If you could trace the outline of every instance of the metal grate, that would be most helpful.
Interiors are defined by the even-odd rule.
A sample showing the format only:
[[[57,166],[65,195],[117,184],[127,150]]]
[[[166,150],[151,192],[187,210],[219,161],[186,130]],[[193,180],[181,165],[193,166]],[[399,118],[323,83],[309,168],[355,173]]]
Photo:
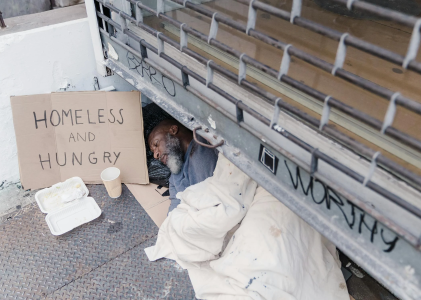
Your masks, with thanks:
[[[188,85],[188,76],[192,77],[225,98],[236,106],[238,123],[243,122],[242,111],[246,112],[310,153],[312,158],[311,173],[317,177],[317,160],[320,159],[341,171],[360,183],[421,218],[421,210],[415,206],[370,180],[376,165],[381,165],[410,182],[415,183],[415,188],[421,191],[421,177],[415,174],[370,148],[352,139],[329,124],[329,110],[333,107],[417,150],[421,150],[421,142],[391,126],[392,125],[397,104],[417,113],[421,114],[421,104],[390,90],[342,69],[348,43],[355,47],[366,48],[368,53],[374,52],[379,56],[402,64],[412,70],[417,70],[419,63],[412,59],[417,52],[419,41],[419,31],[414,31],[406,58],[386,50],[330,29],[299,17],[301,1],[294,1],[292,13],[282,11],[258,1],[251,1],[247,26],[187,0],[176,0],[172,1],[202,14],[212,19],[209,35],[204,34],[168,16],[163,13],[163,1],[157,1],[157,12],[137,0],[126,0],[136,6],[136,19],[105,0],[96,0],[99,4],[117,13],[119,17],[118,23],[97,10],[97,16],[108,24],[108,33],[115,42],[125,47],[128,51],[141,58],[147,57],[147,48],[182,71],[183,86]],[[355,109],[336,99],[312,88],[288,76],[289,63],[292,55],[326,71],[390,100],[389,108],[383,122]],[[334,65],[320,59],[290,45],[277,40],[254,29],[256,9],[261,9],[290,20],[295,24],[305,24],[306,27],[339,40],[338,51]],[[279,116],[279,108],[297,117],[335,139],[361,155],[372,158],[372,168],[368,175],[359,174],[288,132],[276,124]],[[267,91],[254,85],[245,78],[247,65],[253,66],[289,85],[323,102],[324,106],[321,120],[312,117]],[[238,51],[220,42],[216,39],[218,23],[222,23],[285,51],[279,72]],[[272,121],[265,117],[217,86],[212,82],[214,70],[260,96],[275,106]],[[238,58],[240,62],[237,75],[187,47],[187,33],[192,35]],[[208,72],[207,78],[202,77],[166,54],[164,50],[164,41],[207,66]],[[180,43],[143,23],[142,10],[153,14],[179,28],[181,32]],[[127,27],[127,21],[131,22],[157,38],[158,48],[154,47],[140,38]],[[402,21],[402,14],[381,8],[380,14]],[[129,37],[139,43],[141,52],[127,45]],[[113,38],[115,28],[124,35],[123,41]],[[409,15],[404,24],[415,23]],[[348,8],[356,7],[360,1],[354,1]]]

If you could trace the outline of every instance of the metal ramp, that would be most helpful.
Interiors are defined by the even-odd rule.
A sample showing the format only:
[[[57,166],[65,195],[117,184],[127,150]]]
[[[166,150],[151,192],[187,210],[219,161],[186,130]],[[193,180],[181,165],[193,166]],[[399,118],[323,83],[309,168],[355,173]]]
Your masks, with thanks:
[[[187,272],[178,266],[174,261],[163,259],[156,262],[149,262],[143,249],[155,244],[158,228],[125,186],[121,197],[117,200],[109,198],[103,185],[89,185],[90,194],[102,209],[102,215],[97,219],[61,236],[54,236],[50,234],[44,215],[36,205],[25,213],[0,224],[0,292],[2,299],[159,299],[196,299]]]

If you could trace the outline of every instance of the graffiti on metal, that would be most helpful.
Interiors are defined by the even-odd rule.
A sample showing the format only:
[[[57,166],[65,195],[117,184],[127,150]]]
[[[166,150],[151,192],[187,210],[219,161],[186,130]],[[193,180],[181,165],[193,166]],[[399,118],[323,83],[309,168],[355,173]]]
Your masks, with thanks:
[[[362,210],[356,206],[351,202],[340,195],[327,185],[319,180],[312,177],[306,180],[303,179],[302,172],[298,166],[292,166],[284,159],[284,164],[289,173],[290,181],[295,190],[302,192],[306,196],[310,198],[312,202],[318,205],[324,205],[327,210],[331,210],[332,206],[335,206],[341,213],[349,229],[356,230],[360,235],[366,230],[369,234],[371,243],[374,243],[375,239],[380,239],[384,245],[383,252],[391,252],[394,250],[399,238],[381,225],[378,221],[370,217]],[[316,184],[322,189],[322,193],[318,195],[314,192]]]
[[[173,80],[165,76],[164,74],[157,72],[157,70],[151,66],[142,59],[140,59],[132,54],[128,52],[126,56],[128,65],[130,70],[136,71],[140,76],[144,78],[148,78],[152,84],[160,86],[165,89],[165,90],[170,96],[175,97],[176,95],[176,89]]]

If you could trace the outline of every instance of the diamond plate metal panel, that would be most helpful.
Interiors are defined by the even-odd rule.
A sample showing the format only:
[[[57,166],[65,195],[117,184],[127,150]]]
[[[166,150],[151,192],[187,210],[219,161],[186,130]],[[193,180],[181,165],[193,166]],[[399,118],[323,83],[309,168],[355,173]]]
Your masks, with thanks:
[[[96,269],[82,278],[78,279],[57,291],[47,297],[48,300],[57,299],[187,299],[195,299],[194,292],[188,277],[188,273],[171,260],[163,259],[156,262],[149,262],[143,250],[147,247],[154,245],[155,237],[140,245],[136,246],[131,250],[117,257],[112,261]]]
[[[38,209],[32,209],[0,225],[0,299],[43,299],[50,297],[57,299],[121,299],[133,297],[146,293],[153,299],[163,297],[167,299],[173,293],[183,291],[184,295],[173,299],[190,299],[194,296],[187,274],[183,272],[177,273],[176,269],[168,267],[169,262],[162,261],[158,263],[149,263],[143,253],[143,245],[153,245],[158,228],[124,185],[122,197],[117,200],[109,198],[103,185],[92,185],[88,187],[91,194],[103,211],[99,218],[58,237],[51,235],[45,220],[45,215]],[[102,292],[114,294],[111,298]],[[184,287],[174,289],[178,285]]]

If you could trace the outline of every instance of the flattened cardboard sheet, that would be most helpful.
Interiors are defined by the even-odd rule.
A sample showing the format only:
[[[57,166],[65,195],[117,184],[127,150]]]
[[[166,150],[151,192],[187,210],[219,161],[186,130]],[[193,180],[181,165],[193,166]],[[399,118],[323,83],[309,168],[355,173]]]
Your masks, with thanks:
[[[101,171],[110,166],[115,166],[121,170],[121,179],[123,183],[149,184],[146,160],[146,154],[143,130],[143,124],[141,100],[140,92],[97,92],[72,92],[25,96],[11,97],[11,101],[18,153],[21,182],[25,189],[35,189],[47,187],[75,176],[80,176],[85,183],[102,183],[100,176]]]
[[[152,183],[147,185],[126,184],[126,185],[137,200],[145,210],[158,227],[163,223],[167,216],[169,207],[171,203],[169,199],[169,192],[168,188],[162,187]]]

